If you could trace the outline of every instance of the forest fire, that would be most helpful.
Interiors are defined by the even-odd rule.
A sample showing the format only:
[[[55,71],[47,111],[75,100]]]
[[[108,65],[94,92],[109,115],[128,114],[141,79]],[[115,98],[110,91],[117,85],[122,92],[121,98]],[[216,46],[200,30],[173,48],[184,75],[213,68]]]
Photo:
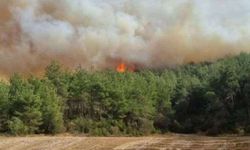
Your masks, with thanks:
[[[47,67],[51,61],[55,60],[60,62],[69,69],[73,69],[78,65],[87,70],[100,70],[104,70],[111,67],[115,70],[119,63],[126,63],[118,66],[118,72],[134,72],[132,65],[136,65],[135,72],[142,67],[156,69],[163,67],[170,67],[182,65],[191,62],[199,63],[212,61],[232,55],[236,55],[242,52],[250,52],[249,44],[250,40],[249,21],[249,17],[250,1],[245,0],[231,1],[220,1],[216,0],[198,1],[191,2],[187,0],[163,0],[130,1],[120,0],[119,2],[114,0],[77,0],[73,1],[67,0],[61,0],[57,2],[49,0],[28,0],[24,1],[16,0],[0,0],[0,75],[9,76],[17,72],[25,74],[43,72],[43,68]],[[232,10],[236,11],[232,16]],[[222,14],[220,10],[224,10]],[[225,25],[225,20],[228,20]],[[238,14],[240,14],[240,20]]]
[[[120,73],[129,72],[134,72],[136,70],[135,65],[126,65],[125,63],[121,63],[117,66],[116,71]]]
[[[116,72],[123,73],[125,72],[127,67],[126,66],[124,63],[120,63],[117,67],[116,69],[118,71]]]

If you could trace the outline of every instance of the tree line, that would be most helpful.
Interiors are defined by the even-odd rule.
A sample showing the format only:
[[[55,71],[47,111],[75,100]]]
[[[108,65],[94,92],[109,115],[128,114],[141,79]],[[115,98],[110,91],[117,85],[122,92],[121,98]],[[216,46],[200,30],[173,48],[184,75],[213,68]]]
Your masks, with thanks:
[[[155,133],[177,132],[178,133],[202,133],[213,135],[228,133],[250,133],[250,54],[243,53],[238,56],[222,59],[212,63],[206,62],[198,64],[189,64],[173,68],[155,70],[145,69],[136,72],[118,73],[112,70],[96,72],[88,72],[80,68],[73,71],[64,70],[60,64],[56,62],[52,62],[46,69],[45,74],[42,78],[33,76],[25,78],[18,74],[14,74],[10,79],[8,83],[4,82],[0,82],[0,133],[19,135],[32,134],[54,134],[63,132],[82,133],[93,135],[143,135]]]

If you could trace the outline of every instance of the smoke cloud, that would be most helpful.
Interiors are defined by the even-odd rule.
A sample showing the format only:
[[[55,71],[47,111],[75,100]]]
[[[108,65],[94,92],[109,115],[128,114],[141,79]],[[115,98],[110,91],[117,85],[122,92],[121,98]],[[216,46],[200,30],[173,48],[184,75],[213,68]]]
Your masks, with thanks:
[[[246,0],[163,0],[60,0],[54,1],[50,0],[0,0],[0,74],[9,75],[14,72],[31,73],[38,73],[53,60],[57,60],[66,66],[72,68],[80,66],[88,70],[92,69],[97,70],[109,68],[115,68],[121,61],[127,63],[150,68],[172,66],[180,65],[191,62],[212,61],[227,56],[250,51],[248,44],[250,41],[250,2]]]

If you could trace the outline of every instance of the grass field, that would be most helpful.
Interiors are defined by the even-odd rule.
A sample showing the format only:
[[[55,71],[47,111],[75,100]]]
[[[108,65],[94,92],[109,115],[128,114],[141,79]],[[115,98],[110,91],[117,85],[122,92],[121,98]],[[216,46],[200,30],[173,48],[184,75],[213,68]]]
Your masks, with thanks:
[[[216,149],[225,150],[233,150],[237,149],[242,150],[246,150],[250,149],[250,137],[209,137],[193,135],[166,135],[162,136],[142,137],[85,137],[77,136],[66,135],[62,136],[50,136],[16,137],[0,137],[0,150],[79,150],[117,150],[178,150],[189,150],[198,149],[196,150],[205,149],[212,150]]]

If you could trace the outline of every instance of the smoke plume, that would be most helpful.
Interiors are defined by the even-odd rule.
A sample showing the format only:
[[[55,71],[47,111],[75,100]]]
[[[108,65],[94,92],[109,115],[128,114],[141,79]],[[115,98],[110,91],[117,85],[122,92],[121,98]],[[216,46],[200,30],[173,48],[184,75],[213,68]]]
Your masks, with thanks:
[[[97,70],[116,67],[118,63],[122,62],[150,68],[181,65],[182,64],[191,62],[212,61],[222,57],[250,51],[248,44],[250,40],[250,2],[246,0],[147,0],[58,0],[54,1],[50,0],[0,0],[0,74],[9,75],[14,72],[31,73],[38,73],[53,60],[57,60],[66,66],[72,68],[80,66],[88,70],[92,69]]]

